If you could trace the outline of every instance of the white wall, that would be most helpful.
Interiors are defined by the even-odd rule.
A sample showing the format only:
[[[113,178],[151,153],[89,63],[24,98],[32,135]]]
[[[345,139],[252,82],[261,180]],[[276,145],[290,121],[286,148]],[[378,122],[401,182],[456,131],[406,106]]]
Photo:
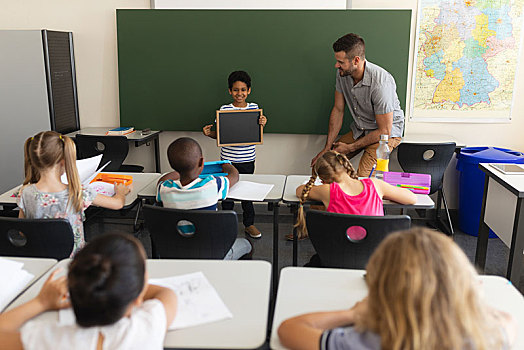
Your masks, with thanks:
[[[25,0],[23,1],[3,1],[0,8],[0,29],[41,29],[70,30],[74,32],[74,38],[81,127],[119,125],[115,8],[134,8],[141,9],[150,8],[150,0]],[[508,124],[478,124],[418,123],[406,121],[406,133],[429,133],[448,134],[468,145],[494,145],[524,151],[524,141],[520,134],[524,128],[524,99],[519,99],[524,88],[524,67],[519,67],[515,93],[517,97],[513,108],[513,121]],[[266,134],[264,146],[258,148],[257,165],[257,173],[282,173],[286,174],[309,173],[309,164],[311,159],[323,145],[325,137],[316,135]],[[205,156],[209,159],[216,159],[219,152],[211,139],[206,139],[198,133],[164,132],[161,137],[162,171],[170,170],[164,153],[170,141],[182,135],[192,135],[202,144]],[[352,8],[411,8],[416,15],[417,0],[352,0]],[[131,151],[128,163],[145,163],[147,171],[153,169],[152,153],[142,147]],[[456,200],[453,195],[457,190],[455,179],[457,174],[450,165],[446,181],[446,186],[452,207],[456,207]],[[185,1],[181,7],[217,7],[217,1],[211,0]],[[414,46],[415,16],[412,21],[412,51]],[[227,0],[221,1],[223,6],[231,5]]]

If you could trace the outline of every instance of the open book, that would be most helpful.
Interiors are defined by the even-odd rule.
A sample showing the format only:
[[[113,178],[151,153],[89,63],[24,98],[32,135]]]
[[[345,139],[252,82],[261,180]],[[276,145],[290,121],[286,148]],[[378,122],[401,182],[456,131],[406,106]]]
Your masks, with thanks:
[[[98,167],[102,158],[102,154],[89,158],[78,160],[76,160],[76,165],[78,170],[79,176],[81,182],[84,187],[88,187],[92,189],[97,193],[102,194],[108,196],[113,196],[115,193],[113,184],[104,182],[89,183],[111,162],[109,161],[97,170]],[[61,177],[61,183],[68,184],[65,172]]]

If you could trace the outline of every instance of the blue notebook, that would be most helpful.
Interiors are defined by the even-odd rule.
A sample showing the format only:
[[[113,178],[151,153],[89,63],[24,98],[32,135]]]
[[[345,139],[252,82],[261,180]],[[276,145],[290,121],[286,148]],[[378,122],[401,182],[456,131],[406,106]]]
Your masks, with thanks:
[[[231,164],[231,162],[226,160],[222,161],[218,161],[206,162],[204,163],[204,167],[202,172],[199,176],[200,178],[204,178],[210,175],[217,176],[227,176],[228,174],[223,172],[222,168],[222,164]]]

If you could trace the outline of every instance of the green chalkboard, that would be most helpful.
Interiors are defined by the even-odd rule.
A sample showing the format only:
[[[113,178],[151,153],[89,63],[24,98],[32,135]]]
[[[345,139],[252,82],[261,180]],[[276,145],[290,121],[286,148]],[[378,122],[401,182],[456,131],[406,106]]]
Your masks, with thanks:
[[[403,109],[405,108],[408,68],[411,10],[117,10],[118,60],[121,125],[160,130],[198,131],[215,119],[215,112],[221,105],[233,102],[227,90],[227,77],[232,70],[246,70],[252,77],[252,91],[247,102],[256,102],[268,118],[264,133],[323,134],[327,132],[329,114],[333,105],[336,70],[332,47],[333,42],[343,35],[352,32],[360,34],[366,42],[366,59],[387,69],[396,79],[398,95]],[[351,118],[347,111],[342,131],[347,131]]]

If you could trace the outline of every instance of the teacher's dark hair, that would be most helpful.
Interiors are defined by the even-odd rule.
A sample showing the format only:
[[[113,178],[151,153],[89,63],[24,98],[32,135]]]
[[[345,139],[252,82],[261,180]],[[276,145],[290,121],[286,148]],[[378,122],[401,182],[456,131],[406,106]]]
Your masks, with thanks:
[[[251,88],[251,78],[247,72],[243,71],[234,71],[229,75],[228,80],[228,86],[231,91],[232,88],[234,83],[238,81],[245,83],[248,89]]]
[[[358,56],[365,59],[365,44],[363,39],[358,35],[353,33],[349,33],[340,38],[333,44],[333,48],[334,52],[338,52],[345,51],[348,59],[352,59],[353,57]]]
[[[74,258],[69,267],[68,280],[69,294],[78,325],[82,327],[100,326],[113,324],[122,318],[130,305],[140,294],[144,288],[145,260],[144,252],[139,241],[130,236],[121,234],[105,234],[95,238],[82,249]]]

